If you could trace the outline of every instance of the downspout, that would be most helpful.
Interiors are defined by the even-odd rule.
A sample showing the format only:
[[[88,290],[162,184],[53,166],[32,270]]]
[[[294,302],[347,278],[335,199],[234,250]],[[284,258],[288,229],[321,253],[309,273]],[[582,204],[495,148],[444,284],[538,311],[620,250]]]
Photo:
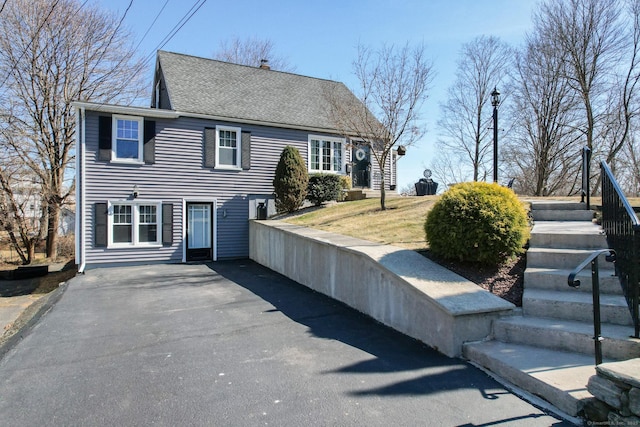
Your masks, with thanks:
[[[77,132],[76,179],[76,195],[79,190],[79,204],[76,200],[76,261],[79,261],[78,270],[79,273],[84,273],[86,265],[86,254],[85,235],[86,231],[85,210],[85,169],[84,165],[85,149],[85,108],[80,106],[77,116]]]

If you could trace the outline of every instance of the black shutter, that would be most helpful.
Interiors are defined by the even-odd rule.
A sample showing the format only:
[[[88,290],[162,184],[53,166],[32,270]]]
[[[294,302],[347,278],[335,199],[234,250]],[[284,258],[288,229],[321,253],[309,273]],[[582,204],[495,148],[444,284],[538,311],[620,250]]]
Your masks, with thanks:
[[[94,233],[95,243],[94,241],[96,247],[107,247],[107,236],[108,228],[107,224],[108,212],[106,203],[95,203],[94,208]]]
[[[155,126],[156,122],[151,120],[144,120],[144,146],[143,150],[144,162],[147,164],[151,164],[155,163],[155,142],[156,128]]]
[[[110,116],[99,116],[99,147],[98,160],[111,161],[112,141],[112,120]]]
[[[247,170],[251,169],[251,132],[241,132],[241,163],[242,169]]]
[[[216,132],[216,128],[205,128],[204,133],[204,166],[211,168],[215,167],[216,146],[215,142]]]
[[[171,245],[173,242],[173,204],[169,203],[162,203],[162,245]]]

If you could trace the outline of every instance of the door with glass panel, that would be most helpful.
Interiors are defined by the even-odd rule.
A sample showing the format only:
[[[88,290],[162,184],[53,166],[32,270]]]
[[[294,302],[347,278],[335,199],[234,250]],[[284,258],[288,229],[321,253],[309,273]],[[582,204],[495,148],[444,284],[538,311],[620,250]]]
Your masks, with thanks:
[[[213,256],[212,244],[213,228],[213,207],[212,203],[187,203],[187,242],[186,257],[187,261],[212,260]]]

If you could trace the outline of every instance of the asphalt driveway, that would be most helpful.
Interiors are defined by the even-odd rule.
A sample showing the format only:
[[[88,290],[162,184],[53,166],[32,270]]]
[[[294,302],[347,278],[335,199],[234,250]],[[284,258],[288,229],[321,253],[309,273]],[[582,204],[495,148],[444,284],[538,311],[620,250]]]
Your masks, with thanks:
[[[328,298],[311,291],[249,260],[199,265],[166,265],[93,270],[70,281],[61,299],[53,307],[19,343],[0,360],[0,424],[5,425],[83,425],[346,426],[479,426],[498,425],[539,426],[562,425],[557,419],[516,397],[482,372],[460,360],[444,356]]]

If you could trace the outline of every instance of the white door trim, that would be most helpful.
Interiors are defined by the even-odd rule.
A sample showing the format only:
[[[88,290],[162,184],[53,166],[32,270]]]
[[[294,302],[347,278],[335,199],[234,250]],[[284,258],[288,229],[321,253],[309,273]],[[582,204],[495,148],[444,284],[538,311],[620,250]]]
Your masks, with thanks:
[[[182,199],[182,263],[186,262],[186,255],[187,247],[186,243],[187,237],[187,208],[186,210],[187,203],[212,203],[212,239],[213,261],[217,261],[217,198],[195,198],[193,199]]]

